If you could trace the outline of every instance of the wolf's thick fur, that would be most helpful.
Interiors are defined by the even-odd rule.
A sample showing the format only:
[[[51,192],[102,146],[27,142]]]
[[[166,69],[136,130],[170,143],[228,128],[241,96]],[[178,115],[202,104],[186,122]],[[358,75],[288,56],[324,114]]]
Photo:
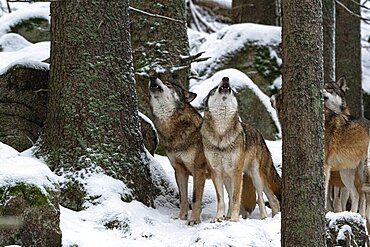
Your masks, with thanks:
[[[356,169],[352,169],[352,167],[339,169],[338,165],[328,164],[332,166],[327,166],[327,157],[342,151],[345,147],[339,147],[342,140],[346,139],[347,131],[344,127],[344,122],[340,123],[338,120],[349,117],[349,112],[345,102],[342,100],[345,92],[348,88],[346,84],[345,85],[342,77],[338,82],[326,83],[325,86],[327,91],[323,92],[327,94],[333,93],[324,97],[326,98],[325,105],[325,174],[327,179],[325,184],[326,192],[326,207],[331,210],[338,211],[346,210],[346,206],[348,197],[349,190],[352,191],[352,199],[358,201],[358,192],[360,192],[361,183],[358,173],[356,173]],[[280,120],[283,123],[282,93],[280,92],[271,97],[271,104],[277,111]],[[330,193],[334,193],[332,204],[328,204],[331,198]],[[334,167],[334,169],[330,169],[330,174],[328,168]],[[329,195],[329,188],[332,188]],[[355,202],[354,208],[357,207]],[[358,163],[354,166],[357,167]],[[331,107],[334,110],[330,110]],[[343,138],[337,138],[341,136]]]
[[[348,190],[351,198],[351,211],[357,212],[360,198],[361,198],[360,209],[360,213],[364,216],[364,195],[357,187],[361,187],[364,180],[364,168],[367,157],[368,146],[370,138],[369,127],[369,121],[363,118],[354,119],[350,114],[344,98],[344,94],[348,88],[346,80],[342,77],[336,82],[326,83],[324,91],[325,109],[325,183],[326,195],[328,192],[328,181],[330,177],[330,171],[339,171],[341,179]],[[359,178],[360,186],[356,186],[356,176]]]
[[[164,148],[172,166],[174,167],[176,180],[180,196],[180,206],[179,219],[187,219],[188,209],[188,179],[190,175],[194,176],[192,210],[192,214],[188,222],[191,225],[200,222],[201,203],[204,187],[205,179],[210,176],[210,172],[208,168],[204,154],[200,131],[202,120],[201,116],[190,104],[196,95],[185,90],[182,86],[167,82],[163,82],[159,79],[151,76],[149,85],[151,109],[154,117],[154,124],[157,129],[160,143]],[[256,203],[255,190],[245,191],[246,200],[243,201],[243,210],[249,213],[254,210]]]
[[[273,165],[271,155],[265,143],[261,134],[254,128],[240,121],[237,101],[230,87],[229,80],[226,76],[218,86],[211,90],[205,101],[205,112],[201,131],[205,155],[212,171],[211,175],[215,186],[217,198],[217,212],[214,220],[219,221],[223,219],[225,210],[223,188],[224,184],[229,194],[229,209],[226,217],[232,221],[238,221],[241,193],[243,172],[251,176],[253,184],[257,191],[261,219],[267,218],[267,214],[263,198],[262,192],[265,192],[272,208],[272,214],[275,215],[280,209],[279,202],[273,191],[280,191],[281,180]]]

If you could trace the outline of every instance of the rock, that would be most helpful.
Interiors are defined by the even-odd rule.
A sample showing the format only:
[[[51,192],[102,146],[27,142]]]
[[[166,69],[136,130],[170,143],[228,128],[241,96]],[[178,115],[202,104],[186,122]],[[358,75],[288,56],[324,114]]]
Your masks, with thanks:
[[[33,18],[25,19],[15,25],[11,27],[10,28],[10,32],[19,34],[29,41],[33,43],[35,43],[43,41],[50,41],[50,24],[48,20],[43,18],[37,17],[39,18]]]
[[[47,109],[48,71],[39,69],[27,68],[19,65],[15,65],[4,74],[0,76],[0,119],[1,123],[0,132],[0,141],[9,145],[20,151],[30,148],[37,140],[41,132],[46,117]]]
[[[366,231],[365,225],[364,221],[360,215],[356,213],[348,212],[335,213],[329,212],[326,216],[327,232],[326,230],[327,242],[327,246],[330,247],[344,246],[348,247],[357,246],[367,246],[368,238]]]
[[[239,89],[236,95],[238,100],[239,108],[239,113],[242,120],[247,123],[259,130],[265,139],[274,140],[278,137],[277,136],[278,130],[274,122],[271,117],[271,115],[263,104],[253,91],[246,87],[245,88]]]
[[[60,192],[58,182],[54,175],[46,165],[33,158],[25,157],[21,155],[15,150],[4,144],[0,143],[1,155],[7,157],[0,157],[0,246],[12,245],[16,245],[32,247],[47,246],[61,246],[60,212],[59,208]]]

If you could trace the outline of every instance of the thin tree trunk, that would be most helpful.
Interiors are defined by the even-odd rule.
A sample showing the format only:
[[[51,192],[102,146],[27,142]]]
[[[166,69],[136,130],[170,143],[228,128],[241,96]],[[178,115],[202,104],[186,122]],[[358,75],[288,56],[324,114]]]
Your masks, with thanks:
[[[336,34],[335,38],[336,42],[336,77],[346,76],[347,82],[348,80],[350,90],[346,94],[346,100],[352,116],[359,117],[363,116],[362,95],[362,78],[361,55],[361,38],[360,19],[357,17],[351,14],[337,3],[336,8]],[[360,5],[359,7],[360,0],[340,0],[344,5],[354,13],[360,15]]]
[[[323,49],[322,18],[322,5],[320,0],[310,0],[296,1],[282,0],[283,18],[282,36],[283,58],[283,107],[284,111],[283,128],[283,171],[282,232],[281,241],[283,247],[306,247],[321,247],[325,246],[324,174],[323,170],[324,162],[323,115],[323,107],[321,89],[323,85]]]
[[[323,34],[324,54],[324,81],[326,82],[335,81],[335,0],[323,0]]]
[[[94,170],[97,166],[101,167],[109,174],[123,181],[127,186],[133,190],[133,197],[148,205],[153,204],[153,199],[158,193],[152,182],[148,162],[145,155],[142,139],[139,129],[139,119],[137,111],[137,101],[133,73],[128,14],[128,1],[100,1],[76,0],[74,1],[53,1],[51,5],[52,27],[52,41],[48,113],[43,140],[41,146],[43,153],[47,155],[48,163],[56,172],[85,170],[89,171]]]
[[[233,22],[236,23],[244,23],[249,22],[261,24],[272,25],[280,25],[280,20],[278,14],[279,6],[276,5],[281,3],[277,0],[232,0]]]

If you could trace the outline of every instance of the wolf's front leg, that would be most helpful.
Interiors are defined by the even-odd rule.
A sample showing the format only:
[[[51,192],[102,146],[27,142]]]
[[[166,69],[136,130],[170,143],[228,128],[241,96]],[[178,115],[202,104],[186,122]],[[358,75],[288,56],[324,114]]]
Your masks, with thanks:
[[[230,191],[231,196],[229,196],[229,200],[232,202],[229,202],[229,212],[228,214],[230,218],[230,221],[234,221],[235,222],[239,221],[239,216],[240,208],[241,198],[242,178],[243,174],[240,170],[240,172],[235,172],[234,176],[231,179],[231,193]]]
[[[188,212],[189,207],[188,200],[188,181],[189,175],[187,171],[183,168],[179,166],[175,168],[175,174],[176,182],[178,187],[180,198],[180,211],[178,217],[179,218],[186,221]]]
[[[225,207],[224,200],[224,196],[223,183],[222,174],[219,172],[216,171],[212,173],[212,179],[215,187],[217,200],[217,212],[215,218],[211,221],[214,222],[221,222],[224,218]]]
[[[205,171],[204,169],[195,169],[195,171],[193,177],[193,192],[192,209],[192,213],[190,218],[188,222],[188,225],[192,225],[200,223],[201,205],[203,194],[205,183],[206,178]]]

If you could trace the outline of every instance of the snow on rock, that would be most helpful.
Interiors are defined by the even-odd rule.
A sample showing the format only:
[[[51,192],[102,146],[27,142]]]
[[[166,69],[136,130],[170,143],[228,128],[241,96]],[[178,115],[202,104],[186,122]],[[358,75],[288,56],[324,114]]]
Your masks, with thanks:
[[[13,12],[9,14],[6,14],[0,17],[0,36],[4,35],[5,34],[10,31],[10,28],[23,21],[32,18],[42,18],[50,21],[50,12],[49,8],[50,4],[40,3],[42,4],[32,4]]]
[[[197,97],[190,103],[195,107],[201,107],[203,100],[208,94],[210,90],[211,90],[219,84],[223,77],[229,77],[230,81],[231,87],[237,90],[238,88],[247,87],[253,91],[257,96],[270,114],[274,122],[278,129],[278,135],[281,135],[281,129],[277,114],[275,109],[271,105],[269,97],[260,90],[258,86],[253,83],[253,82],[247,75],[240,71],[235,69],[227,69],[217,72],[211,77],[200,83],[195,82],[191,81],[189,90],[197,94]]]
[[[0,186],[14,185],[18,183],[25,183],[35,185],[40,188],[43,193],[46,193],[45,187],[54,191],[58,190],[58,182],[56,176],[51,171],[47,165],[40,161],[34,158],[21,155],[18,151],[5,144],[0,142]]]
[[[189,37],[189,43],[193,44],[193,39],[200,44],[197,46],[192,46],[191,54],[195,54],[199,52],[206,51],[200,58],[210,58],[207,60],[202,62],[192,63],[192,69],[199,73],[200,72],[207,74],[210,69],[208,66],[220,63],[222,58],[228,54],[236,52],[245,46],[246,43],[250,43],[262,45],[279,45],[281,38],[281,27],[270,26],[250,23],[244,23],[242,24],[236,24],[223,28],[217,32],[206,36],[204,34],[200,35],[196,35],[193,31]],[[199,37],[203,38],[202,42],[199,43]]]
[[[24,37],[18,34],[14,33],[9,33],[0,37],[0,51],[5,52],[12,52],[17,51],[21,49],[31,45],[33,43],[28,42]]]
[[[17,64],[22,65],[26,67],[40,69],[48,69],[48,64],[40,62],[49,58],[50,54],[50,42],[40,42],[26,47],[15,52],[0,52],[0,75],[6,73],[7,70]]]

